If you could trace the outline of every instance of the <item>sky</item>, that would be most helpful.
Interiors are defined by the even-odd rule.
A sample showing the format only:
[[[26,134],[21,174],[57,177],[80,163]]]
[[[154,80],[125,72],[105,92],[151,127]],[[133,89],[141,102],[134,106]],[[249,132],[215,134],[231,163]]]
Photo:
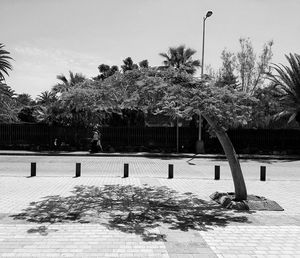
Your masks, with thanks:
[[[169,47],[178,46],[182,44],[197,51],[194,57],[201,60],[202,46],[202,34],[203,18],[210,9],[214,14],[206,20],[205,47],[205,64],[217,70],[221,65],[220,55],[224,48],[234,52],[239,50],[239,38],[250,38],[256,53],[259,54],[264,44],[270,40],[274,41],[272,62],[287,64],[284,54],[295,53],[300,53],[300,20],[298,16],[300,8],[300,0],[158,0],[0,0],[0,41],[11,54],[13,68],[6,80],[7,84],[19,94],[28,93],[34,98],[42,92],[51,89],[58,81],[55,77],[60,74],[68,75],[69,71],[76,73],[81,73],[90,78],[98,75],[98,66],[103,63],[120,66],[125,58],[130,56],[136,63],[147,58],[151,66],[161,65],[163,60],[158,53],[167,52]]]

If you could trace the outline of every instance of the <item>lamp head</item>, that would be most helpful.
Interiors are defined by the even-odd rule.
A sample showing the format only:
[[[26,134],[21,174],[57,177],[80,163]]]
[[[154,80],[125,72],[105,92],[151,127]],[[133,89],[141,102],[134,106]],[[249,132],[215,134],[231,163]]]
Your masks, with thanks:
[[[206,18],[210,17],[213,13],[212,11],[208,11],[206,14]]]

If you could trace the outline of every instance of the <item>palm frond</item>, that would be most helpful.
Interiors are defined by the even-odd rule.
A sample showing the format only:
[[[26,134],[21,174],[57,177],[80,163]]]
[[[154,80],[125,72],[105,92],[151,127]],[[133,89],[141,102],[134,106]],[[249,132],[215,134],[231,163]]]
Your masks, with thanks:
[[[61,81],[64,83],[62,84],[69,85],[69,83],[66,77],[64,76],[66,75],[60,74],[62,75],[57,75],[57,77],[56,78]]]
[[[284,103],[285,107],[285,112],[291,114],[289,122],[295,119],[298,112],[300,112],[300,56],[296,54],[291,54],[285,56],[288,61],[289,66],[284,65],[280,64],[280,65],[273,64],[272,68],[278,73],[274,75],[270,74],[269,77],[277,86],[277,91],[279,94],[279,99]]]
[[[4,80],[4,75],[5,73],[8,77],[9,75],[8,71],[11,70],[12,70],[12,66],[9,60],[13,60],[13,58],[8,55],[11,53],[3,49],[5,46],[4,44],[0,43],[0,80]]]
[[[160,53],[159,55],[165,58],[164,62],[162,63],[166,66],[171,66],[177,69],[184,70],[188,73],[190,74],[194,74],[196,70],[197,69],[195,68],[200,66],[200,61],[198,60],[193,60],[192,57],[196,52],[196,51],[190,48],[186,48],[185,45],[181,45],[177,47],[169,47],[168,52],[169,53]]]

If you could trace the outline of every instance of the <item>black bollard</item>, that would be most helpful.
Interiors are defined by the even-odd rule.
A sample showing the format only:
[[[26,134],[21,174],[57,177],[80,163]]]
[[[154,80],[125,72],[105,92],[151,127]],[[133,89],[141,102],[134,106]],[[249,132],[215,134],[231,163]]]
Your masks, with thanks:
[[[216,165],[215,168],[215,180],[220,180],[220,166]]]
[[[260,169],[260,181],[266,181],[266,166],[261,166]]]
[[[128,177],[129,175],[129,164],[125,163],[124,166],[124,178]]]
[[[75,177],[80,177],[81,175],[81,163],[76,163],[76,166]]]
[[[174,177],[174,165],[173,164],[169,164],[168,169],[168,178],[171,179]]]
[[[31,163],[31,177],[32,177],[36,176],[36,163]]]

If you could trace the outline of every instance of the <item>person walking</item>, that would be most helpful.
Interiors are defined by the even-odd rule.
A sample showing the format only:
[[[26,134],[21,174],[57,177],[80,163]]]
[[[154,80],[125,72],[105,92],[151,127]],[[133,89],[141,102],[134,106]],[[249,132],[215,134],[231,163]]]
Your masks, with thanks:
[[[93,133],[93,137],[91,141],[91,148],[90,152],[93,153],[97,153],[98,151],[97,145],[99,138],[99,136],[97,131],[94,131]]]
[[[102,145],[101,142],[101,134],[100,134],[96,131],[94,131],[93,136],[91,143],[91,151],[89,152],[93,153],[97,153],[99,150],[103,151]]]
[[[98,136],[98,140],[97,142],[98,150],[100,149],[103,153],[103,150],[101,140],[102,135],[99,131]]]

